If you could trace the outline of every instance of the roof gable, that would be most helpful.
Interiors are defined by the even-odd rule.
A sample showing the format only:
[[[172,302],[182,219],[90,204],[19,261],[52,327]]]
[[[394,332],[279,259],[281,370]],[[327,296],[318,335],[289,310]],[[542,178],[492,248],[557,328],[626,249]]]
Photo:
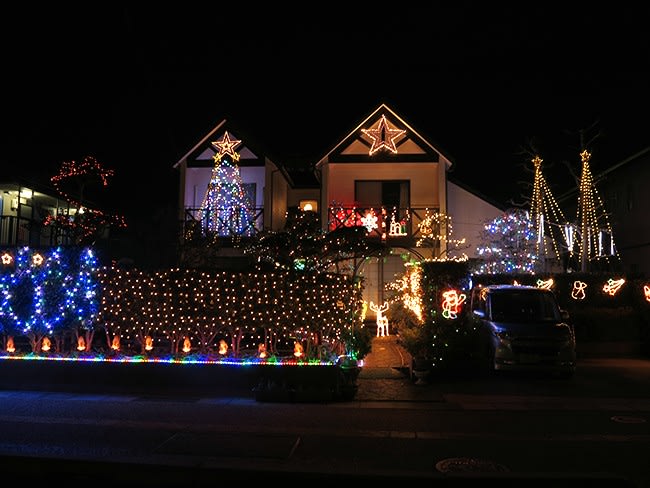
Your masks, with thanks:
[[[422,136],[401,117],[385,104],[381,104],[317,162],[317,167],[327,162],[343,163],[348,162],[439,162],[441,154],[448,162],[447,157]]]
[[[174,164],[174,168],[178,168],[182,163],[186,163],[188,167],[210,167],[214,165],[214,159],[219,150],[216,144],[227,134],[234,140],[238,140],[236,151],[239,155],[238,166],[259,166],[264,165],[265,161],[262,151],[256,146],[250,146],[255,144],[240,129],[230,122],[224,119],[214,127],[194,146]]]

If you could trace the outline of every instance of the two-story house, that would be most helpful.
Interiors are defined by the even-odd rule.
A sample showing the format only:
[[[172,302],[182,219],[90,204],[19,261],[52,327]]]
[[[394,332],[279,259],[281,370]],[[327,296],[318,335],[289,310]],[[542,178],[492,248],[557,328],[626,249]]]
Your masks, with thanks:
[[[238,253],[236,247],[228,245],[228,233],[210,226],[210,215],[204,210],[216,185],[227,191],[235,203],[247,202],[247,226],[237,231],[244,237],[263,229],[280,230],[284,226],[287,209],[294,208],[319,212],[324,232],[343,226],[364,226],[369,239],[381,241],[392,250],[390,254],[364,260],[357,268],[365,281],[365,300],[380,304],[385,301],[386,285],[403,273],[405,262],[411,260],[474,257],[479,235],[484,223],[503,213],[504,209],[449,177],[454,163],[450,157],[428,140],[388,106],[381,104],[351,129],[348,134],[317,161],[305,161],[304,166],[313,169],[311,178],[296,178],[297,172],[272,159],[260,145],[227,120],[223,120],[211,130],[174,165],[180,172],[179,204],[184,239],[216,237],[226,238],[217,248],[223,262],[231,265]],[[245,197],[233,199],[232,194],[241,191]],[[234,172],[225,173],[223,166],[233,166]]]

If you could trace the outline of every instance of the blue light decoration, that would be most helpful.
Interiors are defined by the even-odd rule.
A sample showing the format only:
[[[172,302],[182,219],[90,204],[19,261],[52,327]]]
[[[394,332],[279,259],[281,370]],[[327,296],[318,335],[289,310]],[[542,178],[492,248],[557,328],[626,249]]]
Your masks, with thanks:
[[[244,190],[239,168],[236,162],[239,158],[239,154],[233,149],[242,141],[231,139],[229,133],[225,132],[221,140],[211,143],[219,150],[213,158],[215,162],[210,181],[199,212],[205,234],[213,236],[229,237],[236,236],[250,236],[254,234],[253,217],[253,205]]]
[[[98,266],[96,257],[90,249],[64,251],[59,247],[46,252],[39,252],[25,246],[14,251],[13,259],[3,259],[0,271],[0,332],[7,336],[23,335],[28,338],[33,352],[37,352],[43,339],[60,336],[63,332],[76,327],[86,328],[93,327],[94,319],[99,307],[97,292],[98,282],[95,276]],[[13,256],[8,250],[2,255]]]

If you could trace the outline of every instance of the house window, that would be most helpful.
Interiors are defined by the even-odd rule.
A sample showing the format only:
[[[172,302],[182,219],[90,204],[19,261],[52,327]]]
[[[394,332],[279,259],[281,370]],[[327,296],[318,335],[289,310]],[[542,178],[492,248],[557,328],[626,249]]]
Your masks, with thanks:
[[[410,204],[410,194],[409,181],[394,180],[388,181],[355,181],[355,201],[361,206],[407,209]]]

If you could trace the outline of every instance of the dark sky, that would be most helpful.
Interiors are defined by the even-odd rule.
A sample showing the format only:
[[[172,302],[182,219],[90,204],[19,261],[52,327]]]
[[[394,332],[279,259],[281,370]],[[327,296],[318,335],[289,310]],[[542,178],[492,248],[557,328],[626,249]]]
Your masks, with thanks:
[[[520,150],[535,146],[548,165],[549,184],[566,187],[571,177],[562,161],[579,162],[580,130],[591,143],[593,171],[603,170],[650,144],[650,44],[648,7],[572,6],[571,11],[552,7],[497,7],[493,4],[455,2],[453,7],[392,7],[351,10],[347,4],[298,8],[241,4],[237,7],[188,7],[175,3],[167,7],[60,7],[14,7],[4,13],[3,46],[3,172],[33,178],[54,175],[63,161],[93,156],[116,174],[106,192],[121,196],[119,211],[128,214],[176,199],[178,174],[171,166],[222,118],[232,118],[280,158],[302,157],[305,165],[312,164],[381,103],[387,103],[424,136],[454,159],[456,176],[483,193],[504,201],[527,192],[516,182],[531,180],[524,166],[531,158]],[[496,174],[498,184],[485,177]]]

